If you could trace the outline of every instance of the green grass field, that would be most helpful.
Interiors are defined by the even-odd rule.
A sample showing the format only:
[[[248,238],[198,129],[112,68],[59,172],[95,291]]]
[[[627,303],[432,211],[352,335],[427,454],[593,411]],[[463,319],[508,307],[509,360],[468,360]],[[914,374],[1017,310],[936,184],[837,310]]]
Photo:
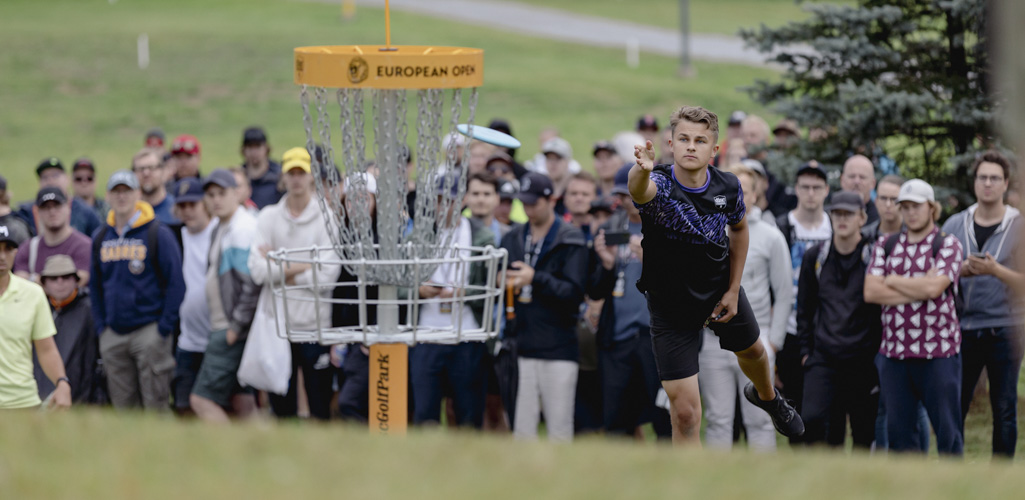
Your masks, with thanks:
[[[762,24],[772,27],[783,26],[787,21],[803,19],[808,15],[795,0],[689,0],[690,29],[692,33],[735,35],[739,29],[756,27]],[[516,0],[522,3],[529,3],[567,10],[600,17],[605,17],[648,25],[679,29],[681,0]],[[853,0],[810,0],[804,3],[816,2],[840,4],[854,4]]]
[[[17,200],[30,198],[36,189],[33,167],[43,158],[53,154],[69,162],[81,154],[95,158],[103,179],[116,168],[125,168],[150,127],[161,126],[170,138],[181,133],[195,133],[203,144],[203,170],[240,162],[241,130],[252,123],[265,125],[276,154],[305,141],[297,86],[292,83],[292,48],[305,45],[379,44],[384,42],[383,11],[360,7],[355,21],[342,23],[338,5],[273,0],[175,1],[119,2],[67,0],[48,1],[10,0],[0,3],[0,111],[0,170],[9,180]],[[666,119],[672,108],[684,103],[699,103],[723,115],[736,108],[764,112],[736,88],[773,75],[771,71],[734,65],[697,63],[699,77],[690,81],[675,78],[676,60],[644,54],[640,69],[627,69],[622,52],[561,44],[396,12],[392,14],[393,43],[471,46],[485,49],[485,85],[481,90],[476,122],[485,123],[496,115],[509,119],[524,144],[523,159],[535,152],[538,132],[547,125],[558,126],[579,152],[583,164],[590,167],[589,150],[591,143],[633,126],[638,115],[650,112]],[[140,33],[148,33],[151,64],[145,71],[136,66],[136,40]]]
[[[781,452],[771,457],[739,452],[726,454],[587,439],[568,446],[515,442],[508,438],[444,432],[413,432],[405,437],[373,437],[363,428],[341,426],[252,424],[225,428],[107,411],[49,415],[32,412],[4,414],[0,434],[0,490],[7,499],[102,498],[107,499],[252,498],[379,498],[452,499],[739,498],[778,499],[809,498],[928,498],[932,499],[1017,498],[1025,484],[1019,466],[901,457],[848,457],[820,452]]]
[[[1016,498],[1025,485],[1017,465],[989,464],[989,415],[984,400],[970,414],[965,461],[883,458],[783,451],[772,457],[716,454],[588,439],[563,447],[513,442],[506,438],[446,432],[414,432],[406,438],[372,438],[362,427],[258,424],[221,428],[105,411],[74,411],[67,414],[3,413],[0,428],[0,498],[298,498],[329,494],[349,498],[621,498],[651,496],[710,498]],[[20,201],[35,192],[34,166],[43,156],[56,155],[68,162],[83,154],[97,159],[102,177],[126,165],[148,128],[161,125],[169,136],[194,132],[203,143],[204,170],[238,162],[241,130],[252,123],[265,125],[277,154],[304,141],[297,87],[290,81],[293,46],[383,42],[383,12],[361,7],[355,22],[341,23],[337,5],[271,0],[174,1],[6,0],[0,5],[0,169]],[[741,66],[697,62],[699,79],[677,80],[675,60],[644,55],[640,70],[625,68],[622,52],[555,43],[395,12],[392,17],[394,43],[477,46],[486,49],[485,86],[481,89],[478,124],[498,115],[509,119],[525,145],[522,157],[535,152],[537,132],[547,124],[560,127],[586,165],[590,143],[632,126],[639,113],[652,112],[664,118],[679,103],[700,103],[723,115],[736,108],[765,113],[736,88],[774,73]],[[729,33],[729,23],[774,23],[796,12],[788,0],[695,1],[694,31]],[[641,9],[650,6],[675,7],[675,0],[594,0],[587,8],[592,14],[672,26],[676,12]],[[136,68],[136,38],[147,32],[153,59],[147,70]],[[546,0],[545,5],[577,9],[583,2]]]

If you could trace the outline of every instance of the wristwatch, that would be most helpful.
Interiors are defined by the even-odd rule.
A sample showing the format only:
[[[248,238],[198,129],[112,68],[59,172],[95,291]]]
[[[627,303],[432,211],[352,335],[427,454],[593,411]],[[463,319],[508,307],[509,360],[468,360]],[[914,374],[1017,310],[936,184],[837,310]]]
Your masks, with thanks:
[[[70,380],[65,376],[66,377],[61,377],[56,380],[55,387],[59,385],[59,383],[63,381],[64,382],[68,384],[70,389],[71,383],[70,385]]]

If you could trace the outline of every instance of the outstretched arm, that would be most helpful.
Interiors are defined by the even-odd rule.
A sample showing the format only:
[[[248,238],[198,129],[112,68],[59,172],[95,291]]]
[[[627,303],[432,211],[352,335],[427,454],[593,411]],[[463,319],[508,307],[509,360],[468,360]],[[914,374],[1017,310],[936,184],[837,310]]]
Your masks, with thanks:
[[[636,162],[629,172],[628,181],[628,187],[632,200],[639,204],[644,204],[654,199],[657,193],[657,186],[649,179],[654,166],[655,152],[651,141],[646,141],[645,147],[635,146],[635,154]]]

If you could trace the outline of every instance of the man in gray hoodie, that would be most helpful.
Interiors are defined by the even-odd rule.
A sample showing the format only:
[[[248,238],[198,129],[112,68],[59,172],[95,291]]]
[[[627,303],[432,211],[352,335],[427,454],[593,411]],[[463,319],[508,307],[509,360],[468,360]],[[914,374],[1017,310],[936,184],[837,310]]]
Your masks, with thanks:
[[[962,333],[962,419],[967,414],[981,370],[985,367],[989,376],[991,405],[993,413],[993,454],[1013,458],[1017,439],[1017,382],[1023,355],[1022,320],[1025,310],[1013,289],[1025,280],[1025,276],[1015,268],[1014,250],[1021,238],[1022,222],[1018,209],[1004,204],[1004,196],[1008,188],[1011,165],[1006,157],[995,151],[988,151],[976,159],[972,169],[974,176],[974,191],[978,202],[947,220],[942,229],[958,238],[965,250],[966,257],[960,276],[960,285],[963,296],[963,307],[959,314]]]

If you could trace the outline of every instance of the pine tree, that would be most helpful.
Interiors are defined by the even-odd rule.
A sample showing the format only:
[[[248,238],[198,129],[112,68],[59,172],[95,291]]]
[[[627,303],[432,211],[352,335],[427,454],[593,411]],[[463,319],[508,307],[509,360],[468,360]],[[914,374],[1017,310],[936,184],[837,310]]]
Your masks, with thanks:
[[[827,134],[825,139],[801,142],[793,154],[805,159],[814,158],[827,165],[839,166],[854,151],[878,157],[883,153],[896,160],[905,176],[923,178],[930,182],[965,189],[966,168],[978,150],[993,146],[994,97],[989,94],[986,0],[860,0],[853,6],[806,4],[811,18],[778,28],[743,29],[740,36],[784,69],[779,81],[758,81],[748,90],[756,100],[814,130]]]

